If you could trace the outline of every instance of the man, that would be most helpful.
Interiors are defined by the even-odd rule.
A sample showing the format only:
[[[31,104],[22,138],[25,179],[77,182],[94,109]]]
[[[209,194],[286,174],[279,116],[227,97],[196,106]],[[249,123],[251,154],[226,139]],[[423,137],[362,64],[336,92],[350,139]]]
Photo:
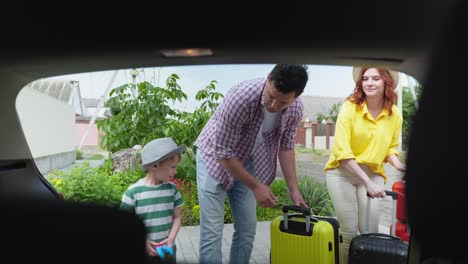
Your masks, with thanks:
[[[307,66],[277,64],[266,79],[262,78],[241,82],[230,89],[222,102],[204,128],[196,141],[197,151],[197,181],[200,209],[200,244],[199,259],[200,263],[222,263],[221,245],[224,222],[224,202],[227,194],[234,220],[234,231],[230,254],[230,263],[248,263],[251,255],[256,229],[256,201],[263,207],[274,207],[276,198],[268,186],[275,179],[277,159],[278,158],[289,189],[289,196],[295,205],[307,206],[299,192],[296,174],[294,149],[296,132],[303,115],[303,106],[299,96],[303,91],[308,80]]]

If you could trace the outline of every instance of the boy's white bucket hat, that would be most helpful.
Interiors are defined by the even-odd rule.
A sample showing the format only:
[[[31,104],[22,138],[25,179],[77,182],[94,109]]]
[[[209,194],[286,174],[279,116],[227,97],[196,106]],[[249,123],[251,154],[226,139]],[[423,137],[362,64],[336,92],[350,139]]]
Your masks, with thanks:
[[[394,86],[394,90],[398,85],[399,81],[399,73],[395,71],[389,70],[391,76],[394,82],[395,88]],[[353,67],[353,80],[356,82],[359,76],[361,69],[361,67]],[[371,66],[370,68],[372,68]]]
[[[177,154],[180,154],[186,150],[186,145],[177,146],[173,139],[169,137],[161,138],[155,139],[146,144],[143,148],[141,153],[142,163],[141,168],[146,170],[156,163],[162,161],[171,157]]]

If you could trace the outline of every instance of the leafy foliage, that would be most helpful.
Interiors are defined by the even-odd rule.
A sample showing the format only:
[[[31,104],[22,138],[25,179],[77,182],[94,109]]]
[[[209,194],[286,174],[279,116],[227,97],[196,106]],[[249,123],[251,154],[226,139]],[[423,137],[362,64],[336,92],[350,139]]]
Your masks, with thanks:
[[[111,206],[117,206],[120,204],[121,190],[118,186],[112,183],[107,175],[101,171],[95,168],[91,168],[86,161],[83,165],[75,167],[68,173],[57,171],[52,172],[49,180],[56,189],[63,194],[66,200],[84,203],[93,203]]]
[[[275,179],[270,186],[270,188],[274,194],[277,198],[277,204],[284,205],[291,204],[285,179]],[[270,221],[278,216],[282,215],[281,207],[269,208],[264,208],[258,205],[257,206],[257,221]]]
[[[181,102],[188,100],[178,83],[179,75],[173,74],[167,78],[165,88],[153,86],[150,82],[132,83],[123,85],[112,90],[109,94],[110,98],[105,104],[111,108],[112,117],[98,121],[98,128],[102,130],[104,134],[100,142],[101,147],[113,152],[139,144],[143,145],[156,138],[171,136],[179,144],[184,144],[191,147],[202,129],[218,105],[217,101],[224,96],[216,91],[216,81],[213,81],[207,86],[196,94],[196,100],[202,101],[201,106],[192,113],[177,110],[172,107],[176,101]]]
[[[197,92],[195,97],[197,101],[201,101],[200,107],[196,108],[193,113],[185,112],[181,112],[177,119],[171,119],[167,120],[167,126],[165,131],[166,135],[173,137],[176,142],[181,142],[189,147],[193,147],[193,144],[207,122],[214,112],[218,104],[219,99],[223,98],[223,94],[216,92],[216,88],[215,84],[218,83],[214,80],[203,89]]]
[[[414,116],[417,110],[414,102],[413,97],[408,87],[403,87],[402,95],[403,97],[403,105],[402,109],[403,117],[402,140],[402,149],[406,150],[408,146],[410,134],[411,134],[411,130],[413,123]],[[423,90],[422,86],[418,85],[414,87],[414,90],[419,103],[421,96]]]
[[[77,149],[76,150],[76,160],[80,160],[83,159],[83,152],[81,150]]]
[[[112,158],[107,158],[103,165],[95,168],[90,167],[86,162],[81,165],[78,165],[69,172],[65,172],[55,171],[48,176],[48,180],[59,192],[63,193],[66,200],[74,201],[82,203],[96,203],[116,207],[120,205],[121,198],[125,190],[132,184],[141,178],[145,176],[145,173],[139,166],[132,170],[128,170],[112,173]],[[179,164],[176,177],[172,180],[178,187],[183,197],[184,203],[182,207],[182,223],[184,226],[199,225],[200,221],[199,215],[200,211],[196,181],[196,166],[195,153],[190,147],[183,155]],[[333,210],[331,206],[331,202],[324,184],[316,182],[311,176],[304,176],[299,183],[299,189],[307,202],[312,208],[315,214],[328,216],[333,215]],[[269,186],[277,198],[278,204],[286,205],[291,203],[288,192],[286,181],[283,179],[277,179]],[[280,208],[264,208],[257,205],[257,219],[260,221],[271,221],[276,217],[282,215]],[[225,210],[224,223],[233,223],[233,218],[227,198],[225,201]]]
[[[300,144],[297,144],[295,148],[296,153],[305,154],[313,154],[316,156],[327,156],[327,158],[330,154],[330,150],[324,149],[317,149],[307,148]]]
[[[317,181],[312,177],[303,177],[299,182],[299,189],[306,203],[310,206],[313,211],[314,215],[325,216],[334,216],[334,209],[325,184]],[[292,205],[292,202],[289,197],[286,181],[283,179],[277,179],[269,186],[277,198],[277,203],[284,205]],[[257,205],[257,217],[259,221],[269,221],[283,214],[280,208],[263,208]]]
[[[136,168],[132,170],[128,170],[120,171],[108,176],[109,180],[109,182],[118,188],[119,195],[119,199],[118,203],[120,204],[121,198],[126,189],[132,184],[138,181],[139,179],[143,178],[146,174],[146,172],[139,167],[136,167]]]
[[[320,112],[316,114],[318,115],[316,116],[318,124],[319,123],[322,123],[323,120],[327,121],[330,118],[335,124],[342,105],[342,102],[339,102],[334,104],[328,110],[327,114],[324,114]]]
[[[92,160],[101,160],[105,158],[103,155],[99,154],[93,154],[92,156],[87,159]]]
[[[192,148],[187,148],[187,150],[183,153],[180,161],[177,168],[177,173],[175,177],[177,179],[181,180],[185,180],[193,182],[196,182],[196,157],[195,153]]]
[[[335,215],[332,202],[331,202],[326,185],[323,183],[318,182],[315,178],[309,177],[303,177],[299,182],[299,189],[305,201],[309,206],[312,210],[314,215],[323,216],[333,216]]]

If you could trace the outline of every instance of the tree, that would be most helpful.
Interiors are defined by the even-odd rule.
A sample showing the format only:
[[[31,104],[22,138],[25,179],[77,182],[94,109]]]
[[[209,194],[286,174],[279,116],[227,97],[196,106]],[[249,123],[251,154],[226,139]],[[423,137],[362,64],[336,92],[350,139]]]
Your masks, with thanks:
[[[200,107],[196,108],[193,113],[182,112],[177,120],[175,119],[167,120],[166,134],[172,136],[176,142],[180,142],[190,147],[192,147],[196,139],[207,122],[214,112],[218,104],[219,99],[223,98],[223,94],[216,92],[216,88],[215,84],[218,83],[214,80],[203,89],[197,92],[195,99],[201,102]]]
[[[402,112],[403,116],[402,139],[402,149],[407,150],[408,145],[412,127],[413,123],[414,116],[417,111],[410,89],[407,87],[403,87],[402,93],[403,101]],[[418,102],[419,102],[423,89],[422,85],[416,85],[414,88]]]
[[[330,118],[335,124],[340,110],[341,108],[342,102],[338,102],[334,104],[328,110],[328,114],[326,115],[320,112],[318,112],[316,116],[317,120],[318,123],[322,123],[323,120],[327,121]]]
[[[216,81],[212,81],[209,85],[197,93],[196,99],[199,101],[203,100],[201,107],[196,109],[193,113],[180,111],[171,107],[176,101],[182,102],[187,100],[187,96],[182,90],[177,81],[180,79],[178,75],[172,74],[167,79],[165,88],[153,86],[151,83],[147,82],[125,84],[112,90],[109,95],[110,99],[105,103],[111,107],[112,114],[109,118],[98,121],[98,128],[102,130],[104,134],[100,142],[101,147],[109,151],[114,152],[124,148],[129,148],[135,145],[143,145],[156,138],[172,136],[178,144],[184,144],[191,148],[196,138],[206,122],[212,114],[217,105],[217,99],[222,98],[222,94],[216,92]]]

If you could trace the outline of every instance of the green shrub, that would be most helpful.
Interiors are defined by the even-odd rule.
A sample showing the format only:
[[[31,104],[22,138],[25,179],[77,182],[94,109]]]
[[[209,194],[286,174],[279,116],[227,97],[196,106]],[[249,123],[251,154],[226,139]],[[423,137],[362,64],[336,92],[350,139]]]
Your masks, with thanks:
[[[305,201],[313,211],[313,215],[324,216],[335,216],[335,214],[331,200],[329,196],[327,188],[325,184],[318,182],[315,178],[311,177],[303,177],[299,182],[299,189]]]
[[[111,175],[113,171],[113,161],[112,156],[109,152],[109,156],[108,157],[101,166],[98,166],[97,169],[98,171],[103,173],[107,175]]]
[[[105,158],[103,155],[99,154],[93,154],[92,156],[87,159],[92,160],[101,160]]]
[[[226,197],[225,202],[225,206],[224,223],[233,223],[234,221],[234,220],[230,206],[229,201]]]
[[[120,205],[122,195],[129,186],[145,175],[145,172],[139,168],[132,170],[121,171],[114,174],[110,173],[112,169],[112,160],[106,160],[103,165],[95,168],[90,167],[88,161],[76,166],[69,172],[54,171],[49,174],[48,180],[59,192],[63,193],[65,199],[71,201],[83,203],[89,203],[102,204],[115,207]]]
[[[180,162],[177,168],[177,173],[173,181],[178,187],[182,195],[184,202],[182,210],[183,211],[182,218],[182,223],[189,225],[199,225],[199,211],[198,192],[196,182],[196,158],[195,153],[192,148],[188,148],[183,154]]]
[[[284,205],[290,203],[291,203],[288,192],[287,184],[284,178],[279,178],[281,179],[275,179],[270,186],[270,188],[274,194],[277,198],[277,203],[279,203]]]
[[[177,169],[177,175],[174,177],[177,179],[182,179],[187,180],[193,183],[196,183],[196,158],[195,153],[192,148],[187,148],[187,149],[182,155],[181,161],[179,163]]]
[[[185,206],[182,206],[181,209],[182,218],[181,223],[182,226],[190,226],[199,225],[199,216],[198,219],[194,213],[193,213],[192,209]]]
[[[84,203],[93,203],[104,204],[110,206],[119,206],[123,193],[129,186],[145,176],[145,171],[138,167],[133,170],[126,170],[112,174],[112,159],[106,159],[103,165],[92,169],[87,162],[76,166],[69,173],[56,171],[49,174],[48,179],[51,183],[59,192],[63,193],[66,200],[74,201]],[[200,211],[196,181],[196,170],[195,153],[190,149],[189,149],[182,155],[182,159],[179,164],[177,176],[173,181],[178,187],[183,197],[184,203],[182,207],[182,223],[184,226],[199,225],[199,209]],[[299,189],[308,205],[313,209],[314,214],[325,216],[334,216],[334,211],[325,184],[320,183],[311,177],[303,177],[299,183]],[[286,181],[283,179],[277,179],[269,186],[277,198],[278,205],[288,205],[292,203],[289,197]],[[271,221],[276,217],[282,215],[280,206],[273,208],[263,208],[257,204],[257,217],[258,221]],[[233,219],[228,200],[226,198],[225,207],[224,223],[233,223]]]
[[[95,168],[91,168],[86,161],[82,165],[74,167],[69,173],[55,171],[50,174],[49,180],[56,189],[63,194],[66,200],[84,203],[90,203],[101,204],[111,206],[119,206],[121,195],[122,194],[119,188],[111,182],[109,176],[101,172]]]
[[[136,169],[130,170],[126,170],[117,172],[109,176],[109,181],[118,189],[120,194],[119,200],[119,202],[121,197],[128,187],[132,184],[136,182],[140,179],[144,177],[145,177],[146,173],[144,170],[139,167],[134,168]]]
[[[326,156],[330,155],[330,150],[324,149],[317,149],[307,148],[299,144],[295,146],[295,150],[297,154],[313,154],[317,156]]]
[[[196,220],[195,225],[198,225],[200,222],[200,206],[197,204],[192,207],[192,212],[195,222]]]
[[[76,150],[76,160],[80,160],[83,159],[83,152],[81,150],[77,149]]]
[[[314,215],[325,216],[334,216],[334,209],[325,184],[319,182],[312,177],[303,177],[299,182],[299,189],[305,201],[312,209]],[[280,205],[292,205],[292,201],[290,199],[286,182],[284,179],[277,179],[269,186],[277,198],[277,203]],[[264,208],[257,205],[257,217],[258,221],[271,221],[276,217],[282,215],[281,206],[273,208]]]
[[[289,197],[287,185],[285,179],[275,179],[270,186],[270,188],[274,194],[277,198],[277,203],[279,206],[272,208],[264,208],[258,205],[257,206],[257,221],[270,221],[278,216],[282,215],[281,205],[287,205],[292,203]]]

